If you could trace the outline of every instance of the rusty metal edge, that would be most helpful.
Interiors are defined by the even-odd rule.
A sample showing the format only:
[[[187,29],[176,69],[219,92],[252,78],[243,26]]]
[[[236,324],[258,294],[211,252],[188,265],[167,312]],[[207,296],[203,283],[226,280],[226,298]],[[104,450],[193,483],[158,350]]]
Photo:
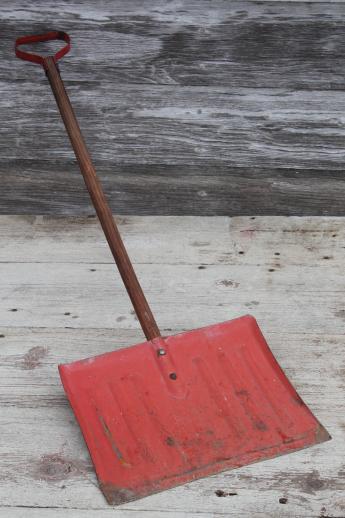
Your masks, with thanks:
[[[109,505],[117,506],[123,504],[143,498],[176,487],[180,486],[198,479],[206,478],[213,475],[241,467],[247,465],[253,464],[302,450],[332,439],[332,437],[321,423],[318,423],[317,427],[315,430],[314,441],[308,443],[301,447],[278,453],[246,463],[240,466],[226,466],[219,468],[220,462],[218,461],[209,467],[210,471],[204,475],[206,467],[197,468],[194,471],[195,476],[188,481],[174,482],[171,487],[165,488],[155,489],[154,483],[141,492],[136,493],[135,491],[113,485],[112,483],[99,481],[100,488],[104,495],[106,500]],[[182,473],[178,476],[182,477],[187,475],[186,473]],[[201,473],[199,476],[197,472]]]

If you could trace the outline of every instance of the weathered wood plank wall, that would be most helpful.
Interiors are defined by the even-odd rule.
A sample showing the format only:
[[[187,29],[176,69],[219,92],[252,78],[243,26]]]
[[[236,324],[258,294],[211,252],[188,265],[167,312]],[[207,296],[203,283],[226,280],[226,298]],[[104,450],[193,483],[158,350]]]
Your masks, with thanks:
[[[269,214],[341,215],[345,213],[344,146],[345,118],[345,3],[242,2],[161,0],[105,1],[99,6],[92,1],[42,0],[28,3],[23,0],[4,0],[0,12],[2,42],[0,66],[1,154],[0,177],[2,191],[0,213],[87,214],[92,211],[44,75],[39,68],[17,60],[12,52],[15,36],[58,27],[70,31],[73,41],[72,53],[61,63],[61,69],[114,212],[120,214],[204,214],[208,215]]]

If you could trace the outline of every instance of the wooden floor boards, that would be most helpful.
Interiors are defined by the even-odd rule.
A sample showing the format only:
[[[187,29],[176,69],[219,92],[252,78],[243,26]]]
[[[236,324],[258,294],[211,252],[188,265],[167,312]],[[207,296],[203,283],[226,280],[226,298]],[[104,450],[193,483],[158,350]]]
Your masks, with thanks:
[[[121,507],[115,511],[108,507],[97,485],[88,452],[59,380],[57,364],[95,355],[140,342],[143,336],[102,235],[102,231],[94,218],[3,216],[0,220],[0,272],[1,294],[0,317],[0,413],[1,417],[0,488],[0,517],[29,517],[105,518],[109,516],[172,517],[296,517],[345,516],[345,467],[344,302],[345,282],[343,272],[345,227],[343,218],[253,217],[119,217],[118,223],[144,289],[163,333],[168,334],[219,322],[249,313],[256,317],[277,359],[300,394],[332,436],[333,440],[296,453],[203,479]]]

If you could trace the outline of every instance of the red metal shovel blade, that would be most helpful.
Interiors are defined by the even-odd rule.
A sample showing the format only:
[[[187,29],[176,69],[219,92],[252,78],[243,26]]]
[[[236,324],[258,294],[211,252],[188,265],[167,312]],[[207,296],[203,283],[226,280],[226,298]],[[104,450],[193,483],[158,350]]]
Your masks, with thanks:
[[[205,476],[297,450],[330,439],[329,435],[300,398],[275,360],[254,318],[247,316],[238,319],[165,338],[160,338],[114,352],[59,367],[62,382],[82,431],[93,461],[102,491],[110,504],[120,504]]]

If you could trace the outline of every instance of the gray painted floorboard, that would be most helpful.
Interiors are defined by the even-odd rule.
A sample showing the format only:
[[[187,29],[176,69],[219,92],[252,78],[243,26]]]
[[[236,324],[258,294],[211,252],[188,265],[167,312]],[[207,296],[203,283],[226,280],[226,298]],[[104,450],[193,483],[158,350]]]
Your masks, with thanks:
[[[0,411],[1,417],[0,474],[0,518],[106,518],[110,517],[175,518],[312,518],[345,516],[345,464],[344,303],[344,218],[250,217],[121,217],[118,222],[136,270],[164,335],[219,322],[249,313],[256,317],[276,358],[302,397],[332,436],[332,440],[298,452],[216,475],[113,509],[107,505],[98,487],[88,452],[59,380],[57,364],[100,354],[143,341],[143,336],[107,247],[99,225],[94,218],[1,216],[0,221],[0,282],[1,286],[0,329]]]

